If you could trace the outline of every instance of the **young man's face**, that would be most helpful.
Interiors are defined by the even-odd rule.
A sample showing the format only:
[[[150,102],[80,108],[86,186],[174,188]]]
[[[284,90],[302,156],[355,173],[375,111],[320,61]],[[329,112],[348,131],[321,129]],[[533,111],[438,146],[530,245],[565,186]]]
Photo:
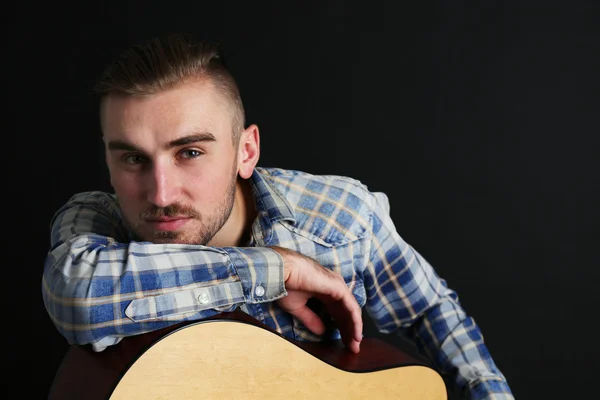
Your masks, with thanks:
[[[174,243],[207,244],[226,222],[230,215],[234,202],[240,152],[232,142],[232,107],[225,97],[217,93],[209,82],[199,82],[183,85],[148,97],[110,96],[104,100],[101,110],[101,117],[107,161],[112,184],[127,222],[141,240],[157,243]]]

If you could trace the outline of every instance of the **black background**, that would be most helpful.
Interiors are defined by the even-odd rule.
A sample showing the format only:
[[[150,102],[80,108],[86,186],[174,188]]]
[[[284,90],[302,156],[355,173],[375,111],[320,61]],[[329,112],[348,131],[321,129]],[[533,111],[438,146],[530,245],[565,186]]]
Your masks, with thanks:
[[[222,43],[245,102],[248,122],[260,126],[262,154],[259,165],[352,176],[389,195],[392,215],[401,235],[421,252],[459,294],[461,302],[480,325],[489,348],[518,399],[583,399],[599,368],[595,300],[600,273],[598,256],[600,187],[599,182],[600,5],[593,1],[402,2],[374,0],[366,2],[161,2],[137,1],[52,5],[25,3],[6,11],[4,19],[5,119],[4,145],[5,213],[16,220],[5,227],[10,239],[3,242],[10,259],[3,268],[14,276],[4,277],[5,311],[5,332],[12,334],[6,352],[12,372],[31,378],[22,392],[43,399],[67,346],[48,319],[41,299],[40,285],[51,215],[71,194],[84,190],[110,190],[103,159],[96,103],[90,88],[104,67],[124,46],[169,31],[187,31]]]

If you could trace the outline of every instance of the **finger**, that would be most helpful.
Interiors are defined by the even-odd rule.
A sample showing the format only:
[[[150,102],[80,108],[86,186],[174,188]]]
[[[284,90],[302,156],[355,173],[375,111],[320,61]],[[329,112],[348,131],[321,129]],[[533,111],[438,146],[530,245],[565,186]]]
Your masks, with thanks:
[[[360,342],[355,340],[352,340],[349,345],[346,346],[352,351],[352,352],[356,354],[360,352]]]
[[[323,322],[311,309],[306,306],[303,306],[289,312],[306,326],[310,331],[317,335],[321,335],[325,333],[325,326]]]
[[[328,311],[335,321],[342,337],[343,343],[353,351],[358,352],[360,343],[363,337],[362,333],[363,329],[362,313],[360,307],[351,292],[346,288],[347,292],[339,301],[331,301],[331,299],[324,299],[324,303],[326,304]]]
[[[361,309],[353,295],[352,295],[350,291],[346,298],[346,306],[349,310],[350,314],[350,323],[348,328],[351,335],[354,340],[360,342],[362,339],[363,324],[362,317]]]
[[[363,337],[362,333],[363,327],[362,316],[359,309],[355,311],[352,311],[350,315],[347,315],[345,319],[340,320],[339,328],[345,345],[358,352],[358,346],[361,341]],[[347,311],[345,310],[341,312],[347,313]]]
[[[358,341],[353,334],[354,326],[358,326],[352,320],[348,320],[343,324],[337,326],[339,330],[341,335],[343,344],[353,352],[357,354],[360,350],[360,344],[362,340],[362,335],[361,333]]]
[[[359,342],[362,340],[363,325],[361,308],[349,288],[344,284],[345,292],[343,297],[341,300],[341,309],[339,306],[337,312],[341,319],[339,320],[346,330],[346,333],[349,340],[352,339]]]

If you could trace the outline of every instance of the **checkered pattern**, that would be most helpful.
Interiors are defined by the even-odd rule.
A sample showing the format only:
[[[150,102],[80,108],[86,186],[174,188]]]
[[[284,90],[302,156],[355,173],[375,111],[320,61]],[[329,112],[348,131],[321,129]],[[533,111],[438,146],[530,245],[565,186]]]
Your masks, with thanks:
[[[124,224],[115,195],[98,192],[87,192],[74,195],[53,217],[51,233],[51,247],[46,260],[42,285],[43,298],[52,321],[70,343],[91,344],[97,352],[117,343],[125,336],[147,332],[184,321],[205,318],[237,307],[286,336],[299,340],[339,339],[339,332],[334,327],[321,336],[314,335],[302,324],[280,309],[275,301],[285,295],[282,258],[267,246],[277,245],[310,256],[326,267],[340,273],[361,306],[365,308],[381,332],[408,335],[443,374],[449,376],[459,391],[470,394],[472,399],[514,399],[505,378],[493,362],[475,321],[464,312],[455,293],[420,254],[399,236],[389,214],[389,204],[384,194],[371,192],[360,182],[347,177],[329,176],[272,168],[256,168],[251,180],[258,215],[252,227],[251,240],[246,247],[214,248],[200,245],[160,244],[133,241]]]

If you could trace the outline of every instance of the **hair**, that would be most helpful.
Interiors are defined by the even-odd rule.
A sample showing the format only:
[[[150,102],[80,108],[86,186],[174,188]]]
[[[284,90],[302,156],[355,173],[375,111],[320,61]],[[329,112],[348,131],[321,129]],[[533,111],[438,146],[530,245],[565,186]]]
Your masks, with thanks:
[[[175,33],[160,37],[156,37],[128,48],[111,64],[104,71],[94,87],[94,92],[102,97],[109,95],[118,95],[141,96],[152,95],[190,81],[200,81],[208,78],[215,88],[227,98],[233,107],[232,136],[233,142],[236,146],[245,125],[245,114],[237,83],[226,66],[223,55],[216,43],[204,40],[196,40],[189,34]]]

